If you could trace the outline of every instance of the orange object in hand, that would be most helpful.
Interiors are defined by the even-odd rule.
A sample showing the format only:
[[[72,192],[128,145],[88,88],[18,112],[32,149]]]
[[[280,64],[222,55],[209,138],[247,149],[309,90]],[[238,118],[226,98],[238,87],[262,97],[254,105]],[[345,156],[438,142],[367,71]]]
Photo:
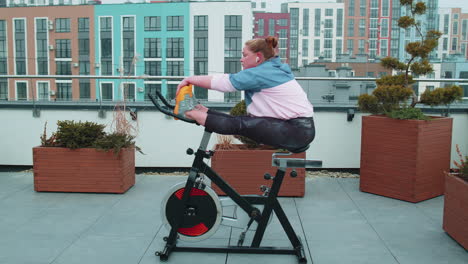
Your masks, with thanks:
[[[182,87],[176,96],[176,104],[174,110],[174,114],[181,114],[183,115],[185,111],[187,111],[193,109],[194,105],[193,104],[193,97],[192,86],[190,83],[190,85]],[[178,120],[178,117],[173,119]]]

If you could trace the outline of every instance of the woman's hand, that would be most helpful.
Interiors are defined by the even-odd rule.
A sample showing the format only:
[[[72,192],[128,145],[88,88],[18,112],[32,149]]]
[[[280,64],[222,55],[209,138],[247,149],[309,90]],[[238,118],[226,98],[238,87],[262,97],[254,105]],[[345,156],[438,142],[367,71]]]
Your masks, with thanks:
[[[178,87],[177,85],[176,97],[182,87],[186,86],[190,84],[191,84],[188,79],[191,77],[188,77],[184,79],[179,83]]]

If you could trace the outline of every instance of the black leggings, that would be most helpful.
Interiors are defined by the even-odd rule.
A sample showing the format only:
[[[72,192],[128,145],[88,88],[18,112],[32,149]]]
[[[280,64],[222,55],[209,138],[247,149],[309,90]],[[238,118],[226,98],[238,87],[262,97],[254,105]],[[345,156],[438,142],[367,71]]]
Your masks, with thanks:
[[[206,130],[225,135],[239,135],[247,137],[261,144],[269,145],[278,148],[286,149],[292,152],[297,152],[310,144],[313,140],[315,136],[315,131],[314,122],[312,117],[303,117],[287,120],[265,117],[237,116],[233,116],[220,112],[209,110],[205,124]]]

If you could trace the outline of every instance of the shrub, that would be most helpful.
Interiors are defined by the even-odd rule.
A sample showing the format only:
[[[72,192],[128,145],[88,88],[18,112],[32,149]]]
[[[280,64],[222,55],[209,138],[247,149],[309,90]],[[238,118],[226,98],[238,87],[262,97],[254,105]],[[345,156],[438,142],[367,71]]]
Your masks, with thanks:
[[[57,132],[52,133],[51,137],[47,138],[46,131],[47,122],[45,125],[44,131],[40,138],[41,138],[41,147],[63,147],[72,149],[83,148],[94,148],[105,151],[113,150],[114,154],[118,154],[122,148],[125,148],[135,146],[136,150],[142,153],[140,148],[135,145],[134,138],[136,137],[122,133],[114,133],[108,134],[104,131],[105,125],[98,124],[93,122],[78,122],[66,120],[57,122]]]
[[[447,106],[456,100],[461,99],[462,91],[461,87],[455,85],[447,88],[438,88],[432,91],[426,90],[419,101],[417,95],[411,87],[415,82],[410,73],[420,75],[425,75],[434,71],[428,59],[429,53],[435,49],[438,44],[438,40],[442,34],[434,30],[430,30],[424,36],[421,30],[421,25],[417,21],[416,17],[425,13],[426,7],[424,3],[413,0],[400,0],[401,6],[406,6],[412,16],[401,16],[398,22],[399,27],[406,29],[413,27],[421,38],[421,41],[411,42],[406,45],[405,50],[410,55],[410,59],[405,63],[393,57],[386,57],[381,60],[381,65],[388,69],[394,70],[398,74],[391,76],[385,76],[377,80],[377,88],[373,91],[371,95],[365,94],[359,96],[358,101],[359,109],[364,112],[369,112],[373,114],[383,114],[393,118],[406,119],[421,119],[422,112],[409,109],[414,107],[419,103],[426,104],[432,106],[443,105]],[[411,99],[410,106],[407,105]]]

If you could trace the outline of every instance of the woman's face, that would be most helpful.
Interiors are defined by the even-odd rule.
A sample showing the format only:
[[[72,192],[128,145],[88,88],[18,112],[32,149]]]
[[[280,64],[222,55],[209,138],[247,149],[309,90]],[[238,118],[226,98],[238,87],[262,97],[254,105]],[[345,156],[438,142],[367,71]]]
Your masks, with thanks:
[[[242,56],[240,60],[242,65],[243,69],[247,69],[255,67],[261,63],[258,55],[250,50],[247,46],[244,46],[242,53]]]

